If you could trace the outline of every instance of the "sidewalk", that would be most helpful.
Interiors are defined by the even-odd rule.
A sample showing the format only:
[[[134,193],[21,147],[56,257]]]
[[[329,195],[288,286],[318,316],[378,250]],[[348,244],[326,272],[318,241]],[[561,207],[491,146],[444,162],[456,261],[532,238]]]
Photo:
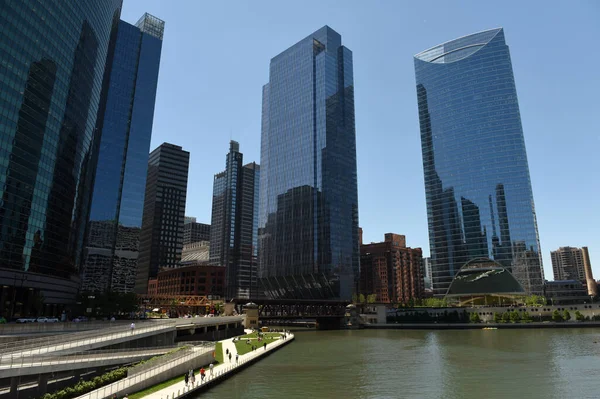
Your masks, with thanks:
[[[284,344],[294,339],[294,334],[288,334],[287,340],[279,339],[269,344],[265,351],[261,346],[260,350],[253,351],[239,356],[238,362],[235,361],[236,348],[233,342],[233,338],[222,341],[224,363],[215,366],[213,370],[213,375],[211,376],[209,368],[206,366],[206,376],[203,383],[198,372],[196,372],[196,383],[193,387],[189,382],[187,388],[184,381],[179,382],[163,389],[143,397],[145,399],[172,399],[200,388],[215,380],[226,377],[229,373],[242,366],[246,363],[264,355]],[[231,364],[225,354],[227,348],[232,354]]]

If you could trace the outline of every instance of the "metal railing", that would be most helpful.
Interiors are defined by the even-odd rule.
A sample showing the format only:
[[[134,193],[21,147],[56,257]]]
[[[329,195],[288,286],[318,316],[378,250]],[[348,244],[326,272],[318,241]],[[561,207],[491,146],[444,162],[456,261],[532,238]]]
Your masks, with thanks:
[[[0,335],[11,334],[36,333],[52,333],[64,331],[82,331],[103,328],[107,328],[121,324],[126,325],[131,323],[131,321],[123,320],[118,320],[114,321],[96,321],[74,322],[56,322],[52,323],[44,322],[40,323],[36,322],[30,323],[14,323],[0,325]]]
[[[121,380],[78,397],[75,399],[99,399],[111,397],[112,395],[120,393],[141,382],[156,375],[164,372],[174,367],[198,357],[202,356],[209,352],[214,350],[214,344],[211,348],[202,348],[195,350],[183,357],[169,361],[144,372],[129,376]]]
[[[174,323],[145,323],[140,327],[138,326],[133,330],[124,325],[108,329],[97,331],[88,331],[69,334],[56,337],[57,336],[39,338],[11,343],[5,343],[0,345],[0,360],[8,354],[19,354],[22,356],[38,356],[43,354],[72,349],[100,342],[110,341],[116,339],[145,334],[152,331],[168,329],[175,329]]]

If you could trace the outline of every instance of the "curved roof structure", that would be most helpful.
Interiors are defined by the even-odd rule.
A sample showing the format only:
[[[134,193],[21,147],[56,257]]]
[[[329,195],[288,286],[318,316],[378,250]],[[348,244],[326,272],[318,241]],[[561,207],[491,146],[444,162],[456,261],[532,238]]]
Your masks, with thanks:
[[[415,55],[415,58],[425,62],[438,63],[448,63],[455,62],[470,56],[490,42],[498,33],[502,32],[502,27],[476,33],[458,38],[435,46]]]
[[[446,296],[473,296],[499,294],[520,295],[525,295],[524,289],[510,272],[500,264],[487,258],[477,258],[471,260],[462,266],[454,278],[448,290]]]

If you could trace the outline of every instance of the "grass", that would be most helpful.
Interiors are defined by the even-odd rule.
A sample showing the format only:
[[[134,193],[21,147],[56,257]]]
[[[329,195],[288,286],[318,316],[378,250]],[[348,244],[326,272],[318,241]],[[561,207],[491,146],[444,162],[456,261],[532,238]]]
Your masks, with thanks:
[[[128,396],[129,399],[139,399],[143,397],[153,393],[161,390],[167,387],[184,380],[184,376],[182,375],[163,382],[157,385],[148,388],[144,390],[140,391]]]
[[[215,359],[217,363],[218,364],[222,364],[224,361],[223,357],[223,353],[222,342],[217,342],[215,348]]]
[[[281,333],[263,333],[263,340],[260,342],[257,341],[258,335],[257,333],[250,333],[252,334],[247,334],[240,337],[239,336],[240,340],[235,342],[236,350],[239,355],[243,355],[252,351],[252,345],[255,345],[257,349],[260,349],[265,343],[269,344],[273,342],[278,338],[281,337]],[[247,339],[250,339],[250,344],[245,343]]]

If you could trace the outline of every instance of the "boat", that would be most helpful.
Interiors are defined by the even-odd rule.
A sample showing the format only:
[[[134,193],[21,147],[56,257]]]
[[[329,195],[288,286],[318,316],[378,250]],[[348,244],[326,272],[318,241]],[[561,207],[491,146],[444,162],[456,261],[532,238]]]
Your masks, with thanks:
[[[497,327],[484,327],[483,330],[497,330]]]

